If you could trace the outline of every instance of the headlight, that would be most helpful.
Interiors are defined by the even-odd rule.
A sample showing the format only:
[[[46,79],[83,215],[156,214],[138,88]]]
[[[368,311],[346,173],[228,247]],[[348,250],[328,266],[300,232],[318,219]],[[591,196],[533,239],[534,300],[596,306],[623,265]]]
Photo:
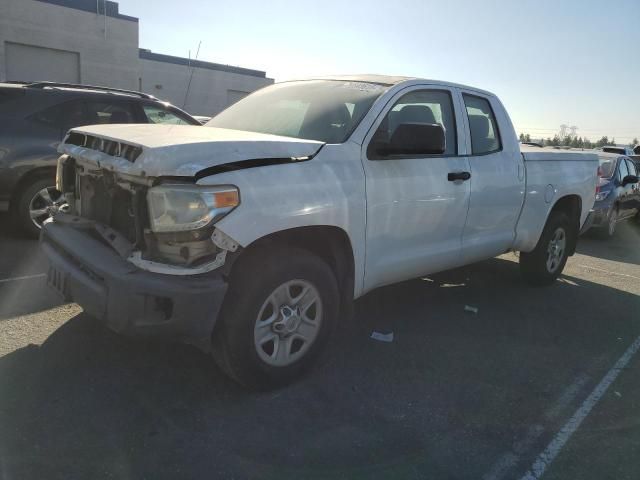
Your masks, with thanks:
[[[194,230],[219,220],[239,204],[239,192],[237,188],[232,186],[214,186],[178,185],[167,184],[151,188],[148,192],[147,199],[149,208],[151,229],[155,232],[170,232]]]
[[[611,191],[612,190],[606,190],[604,191],[600,191],[596,193],[595,201],[601,201],[607,198],[607,197]]]

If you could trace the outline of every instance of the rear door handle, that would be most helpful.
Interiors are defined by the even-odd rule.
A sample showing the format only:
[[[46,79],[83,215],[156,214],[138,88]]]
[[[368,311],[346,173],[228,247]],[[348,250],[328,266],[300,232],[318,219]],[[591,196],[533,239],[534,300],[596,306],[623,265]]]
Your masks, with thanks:
[[[455,181],[459,180],[466,181],[470,179],[471,177],[471,173],[469,172],[464,171],[462,172],[450,172],[447,177],[449,182],[450,181]]]

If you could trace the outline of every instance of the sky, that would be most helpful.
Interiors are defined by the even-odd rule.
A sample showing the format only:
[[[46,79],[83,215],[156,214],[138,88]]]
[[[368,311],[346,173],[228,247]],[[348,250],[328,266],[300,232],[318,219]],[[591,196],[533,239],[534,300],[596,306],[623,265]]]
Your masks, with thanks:
[[[140,18],[140,47],[164,54],[193,57],[201,43],[198,59],[262,70],[277,81],[331,74],[370,73],[411,76],[456,82],[492,91],[500,97],[510,114],[518,133],[529,133],[534,138],[554,136],[561,124],[578,126],[577,134],[595,140],[604,135],[614,136],[618,143],[628,143],[640,133],[640,0],[421,0],[317,1],[241,0],[233,1],[181,0],[119,0],[120,12]]]

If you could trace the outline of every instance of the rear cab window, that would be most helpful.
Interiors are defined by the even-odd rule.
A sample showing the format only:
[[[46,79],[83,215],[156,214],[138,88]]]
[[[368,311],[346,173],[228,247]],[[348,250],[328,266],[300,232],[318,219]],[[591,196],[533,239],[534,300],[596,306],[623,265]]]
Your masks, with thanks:
[[[478,96],[464,93],[463,97],[468,120],[471,139],[473,155],[484,155],[502,150],[502,145],[497,124],[493,110],[488,99]]]

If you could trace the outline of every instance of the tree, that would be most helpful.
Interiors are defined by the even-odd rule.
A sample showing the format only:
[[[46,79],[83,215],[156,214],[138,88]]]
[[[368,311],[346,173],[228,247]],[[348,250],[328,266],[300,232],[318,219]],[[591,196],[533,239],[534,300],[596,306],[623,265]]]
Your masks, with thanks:
[[[595,145],[598,147],[601,147],[609,144],[610,143],[608,138],[607,136],[603,136],[597,141]]]
[[[523,139],[525,138],[523,133],[520,133],[519,137],[519,141],[522,142],[526,141]]]
[[[611,145],[616,145],[616,141],[614,137],[612,137],[611,141]]]
[[[637,137],[634,137],[633,141],[631,142],[630,146],[634,146],[639,144],[640,142],[639,142]]]

